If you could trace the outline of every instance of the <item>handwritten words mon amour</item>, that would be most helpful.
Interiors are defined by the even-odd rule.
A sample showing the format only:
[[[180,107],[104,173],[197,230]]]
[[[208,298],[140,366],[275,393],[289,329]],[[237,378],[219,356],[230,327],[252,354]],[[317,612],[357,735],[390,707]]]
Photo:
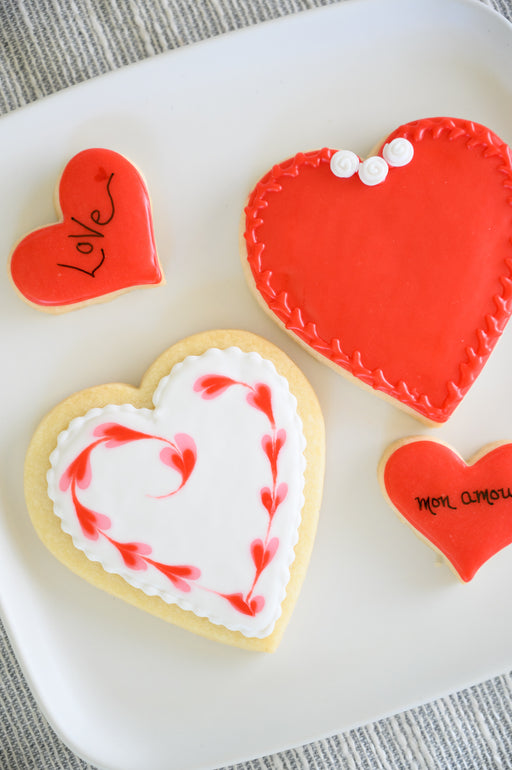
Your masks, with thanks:
[[[465,506],[476,505],[493,505],[503,500],[512,499],[512,490],[508,486],[507,488],[472,490],[474,491],[464,490],[457,499],[451,499],[450,495],[432,496],[423,497],[417,496],[414,498],[418,505],[420,511],[425,510],[435,516],[440,509],[446,509],[457,510],[460,504]]]

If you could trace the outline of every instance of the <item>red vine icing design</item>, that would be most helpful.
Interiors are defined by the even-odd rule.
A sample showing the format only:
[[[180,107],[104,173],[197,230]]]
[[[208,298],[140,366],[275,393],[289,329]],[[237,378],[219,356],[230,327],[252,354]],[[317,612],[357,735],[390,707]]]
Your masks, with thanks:
[[[286,431],[276,428],[272,405],[271,391],[268,385],[261,383],[252,385],[219,375],[207,375],[198,379],[194,385],[194,390],[200,393],[203,399],[211,399],[219,396],[232,386],[240,386],[247,390],[246,401],[252,407],[262,412],[269,421],[271,432],[262,438],[262,447],[269,461],[272,478],[272,488],[264,487],[260,490],[261,502],[268,515],[268,522],[264,539],[255,538],[250,545],[250,551],[255,570],[253,581],[247,593],[221,594],[241,613],[253,616],[262,610],[264,605],[264,596],[253,596],[260,576],[273,559],[279,546],[279,539],[270,537],[273,518],[278,508],[286,497],[288,490],[286,482],[278,483],[278,463],[279,453],[286,440]]]
[[[183,487],[193,470],[196,460],[195,445],[192,438],[183,434],[176,434],[174,443],[166,439],[130,429],[117,423],[105,423],[96,427],[92,433],[98,439],[87,446],[68,467],[60,479],[59,488],[63,491],[70,489],[76,514],[85,537],[95,541],[101,536],[108,540],[119,552],[126,566],[134,570],[146,570],[149,564],[165,575],[177,589],[188,593],[191,589],[188,580],[197,580],[201,574],[198,568],[185,565],[166,565],[148,558],[152,552],[151,546],[138,542],[122,543],[111,538],[106,532],[111,526],[111,521],[106,515],[93,511],[82,504],[77,496],[77,489],[86,489],[92,481],[92,475],[90,458],[92,451],[102,444],[108,450],[130,442],[144,440],[157,440],[167,444],[160,454],[161,461],[181,474],[181,484],[165,497],[175,494]]]
[[[331,148],[300,154],[273,167],[252,190],[245,212],[247,257],[255,286],[273,315],[305,345],[357,379],[434,422],[445,422],[475,381],[505,327],[512,310],[512,156],[509,147],[485,126],[453,118],[418,119],[395,130],[381,145],[403,136],[414,145],[414,157],[406,167],[391,168],[384,183],[371,187],[363,184],[357,175],[340,180],[330,171]]]
[[[138,286],[160,284],[163,280],[154,240],[149,196],[144,182],[138,171],[126,158],[112,151],[98,148],[85,150],[74,156],[64,170],[59,185],[59,200],[62,217],[61,222],[31,232],[17,244],[10,258],[10,273],[16,287],[26,300],[42,309],[70,309],[74,306]]]
[[[272,479],[271,486],[263,486],[260,491],[261,504],[268,517],[267,527],[263,537],[257,537],[248,545],[254,571],[251,583],[244,592],[223,593],[197,582],[202,573],[198,567],[190,565],[171,565],[151,560],[152,547],[142,542],[119,542],[106,534],[112,524],[110,518],[103,513],[91,510],[80,501],[78,491],[88,488],[92,481],[91,453],[101,445],[106,449],[112,449],[134,441],[159,441],[165,444],[159,455],[161,461],[178,472],[181,477],[180,486],[165,495],[156,496],[155,499],[163,499],[179,492],[187,482],[194,471],[197,455],[195,443],[191,436],[181,433],[176,435],[173,441],[129,428],[114,422],[100,424],[93,431],[94,441],[87,445],[69,465],[60,478],[59,487],[62,492],[70,491],[75,512],[84,536],[93,541],[102,536],[118,551],[125,565],[132,570],[146,570],[150,565],[166,576],[177,590],[190,593],[192,580],[197,588],[214,593],[227,601],[236,611],[248,616],[255,616],[266,606],[264,597],[255,593],[260,576],[272,561],[279,547],[279,539],[271,536],[272,521],[287,495],[288,485],[278,479],[278,464],[280,452],[286,441],[286,430],[276,428],[272,405],[272,393],[268,385],[261,383],[251,385],[220,375],[206,375],[195,381],[194,390],[207,400],[219,397],[229,388],[236,386],[246,389],[246,403],[261,412],[268,419],[270,430],[261,440],[261,448],[268,460]]]
[[[479,568],[494,555],[512,542],[512,444],[506,443],[482,450],[473,462],[467,463],[450,447],[433,439],[412,439],[404,443],[400,442],[396,449],[392,446],[384,459],[382,476],[385,492],[396,511],[422,536],[445,556],[461,579],[466,582],[471,580]]]

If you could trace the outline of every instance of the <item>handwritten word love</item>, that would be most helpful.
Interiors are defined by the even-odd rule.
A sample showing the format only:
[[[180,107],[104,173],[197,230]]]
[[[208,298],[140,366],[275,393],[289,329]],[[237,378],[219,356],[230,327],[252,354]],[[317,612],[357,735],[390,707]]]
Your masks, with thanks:
[[[67,236],[75,240],[75,250],[80,255],[88,256],[94,252],[96,244],[94,243],[94,239],[101,239],[105,237],[105,233],[97,228],[104,228],[113,220],[115,213],[115,207],[113,198],[110,187],[114,174],[111,173],[106,183],[106,191],[109,201],[109,210],[104,219],[99,209],[95,209],[89,214],[91,222],[95,227],[82,221],[71,215],[71,220],[81,228],[81,232],[72,233]],[[97,271],[103,265],[106,256],[104,248],[100,248],[97,262],[91,270],[81,266],[84,263],[82,259],[78,264],[72,263],[70,264],[58,263],[59,266],[79,271],[94,278]],[[103,174],[106,178],[106,174],[103,170]]]

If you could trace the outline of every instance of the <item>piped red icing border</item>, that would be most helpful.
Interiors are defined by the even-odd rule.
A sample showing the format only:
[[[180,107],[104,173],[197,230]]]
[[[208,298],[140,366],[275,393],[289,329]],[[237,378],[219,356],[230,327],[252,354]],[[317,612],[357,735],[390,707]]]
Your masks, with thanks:
[[[433,118],[414,121],[398,128],[385,139],[381,147],[398,137],[406,138],[415,147],[415,156],[405,168],[391,168],[385,181],[375,187],[364,189],[358,177],[332,180],[329,164],[336,150],[326,148],[299,154],[273,167],[258,183],[250,195],[245,211],[246,219],[245,238],[248,264],[255,286],[268,308],[287,329],[316,353],[376,391],[391,397],[423,418],[436,423],[445,422],[468,391],[483,367],[503,331],[512,311],[512,157],[510,148],[489,129],[476,123],[455,118]],[[290,252],[290,237],[280,240],[286,229],[293,226],[293,217],[307,219],[307,205],[280,224],[272,219],[277,197],[288,195],[293,186],[303,185],[302,196],[322,195],[325,214],[322,222],[314,219],[300,228],[301,235],[309,228],[312,239],[327,222],[332,229],[332,218],[351,205],[351,195],[367,200],[383,200],[384,195],[395,196],[399,207],[410,205],[407,198],[410,185],[424,185],[426,196],[435,195],[427,179],[415,178],[415,168],[420,169],[422,145],[430,155],[441,154],[440,163],[451,163],[450,154],[456,154],[457,173],[467,158],[469,167],[473,163],[475,180],[481,168],[488,169],[489,182],[499,203],[500,212],[490,212],[488,219],[489,234],[478,232],[474,236],[481,248],[470,255],[448,253],[436,256],[443,233],[436,231],[436,222],[431,223],[433,233],[431,252],[437,260],[438,271],[443,260],[458,259],[460,263],[453,271],[473,271],[476,286],[480,286],[479,275],[487,271],[492,289],[482,298],[478,321],[468,322],[467,339],[457,354],[449,374],[439,371],[436,382],[428,383],[428,375],[406,363],[401,377],[396,360],[390,367],[390,359],[409,352],[404,341],[397,342],[397,350],[383,355],[380,361],[364,347],[345,344],[344,321],[340,320],[339,333],[326,334],[322,308],[313,311],[309,305],[307,281],[319,280],[325,288],[335,280],[340,288],[340,301],[350,305],[351,298],[343,295],[343,280],[358,249],[347,255],[333,250],[325,255],[325,265],[313,271],[302,263],[297,268],[298,280],[283,255]],[[451,308],[445,308],[447,336],[459,310],[456,297]],[[455,231],[463,226],[455,206],[441,226],[446,229],[451,222]],[[378,258],[389,260],[390,272],[398,269],[391,242]],[[359,324],[372,323],[376,318],[366,309],[356,317]],[[437,172],[438,186],[435,193],[443,196],[442,169]],[[462,192],[465,202],[473,193],[465,188]],[[361,232],[363,236],[365,212],[361,212]],[[347,216],[360,216],[353,206]],[[410,230],[418,226],[413,217]],[[280,215],[286,209],[281,200]],[[435,366],[426,361],[424,369]],[[454,181],[448,172],[449,185]],[[452,203],[448,199],[443,211]],[[361,282],[368,280],[362,272]],[[480,300],[470,297],[472,304]],[[411,339],[409,346],[419,343]]]

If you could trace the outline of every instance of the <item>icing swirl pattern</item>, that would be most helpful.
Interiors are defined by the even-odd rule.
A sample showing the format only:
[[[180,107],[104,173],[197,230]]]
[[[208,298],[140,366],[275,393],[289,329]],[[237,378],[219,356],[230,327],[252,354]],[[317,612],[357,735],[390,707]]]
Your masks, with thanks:
[[[382,150],[383,157],[389,166],[394,167],[401,167],[410,163],[414,155],[414,148],[411,142],[403,137],[397,137],[391,141],[385,144]]]
[[[342,178],[347,178],[353,176],[358,171],[360,164],[360,159],[356,154],[349,150],[341,150],[333,154],[330,163],[330,167],[335,176]]]
[[[365,185],[370,186],[381,184],[386,179],[388,172],[388,165],[382,157],[378,156],[371,156],[362,162],[359,167],[358,173],[361,180]]]

